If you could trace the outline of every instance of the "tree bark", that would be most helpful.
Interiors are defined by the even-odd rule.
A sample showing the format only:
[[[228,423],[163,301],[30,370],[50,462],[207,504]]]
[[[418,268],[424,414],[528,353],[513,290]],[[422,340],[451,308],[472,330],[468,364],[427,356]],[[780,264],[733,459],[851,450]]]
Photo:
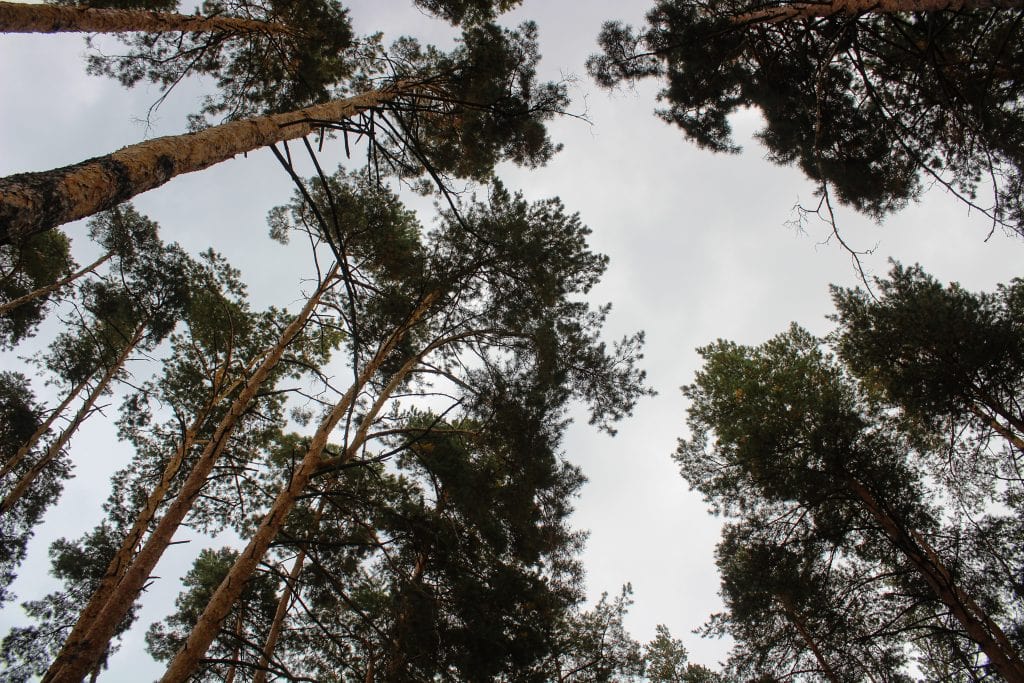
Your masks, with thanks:
[[[423,316],[438,297],[433,293],[423,299],[404,324],[397,328],[379,348],[373,359],[359,374],[355,382],[319,426],[302,461],[285,487],[281,490],[252,538],[210,600],[182,648],[178,652],[161,679],[161,683],[186,683],[219,631],[220,625],[244,589],[246,583],[284,524],[295,502],[319,467],[322,454],[330,436],[337,424],[349,409],[358,394],[377,371],[387,356],[405,335]],[[354,456],[377,412],[396,385],[394,378],[365,417],[355,440],[345,452],[349,458]]]
[[[238,421],[250,408],[263,383],[282,357],[287,347],[306,324],[323,295],[331,286],[339,269],[336,263],[301,311],[285,330],[276,344],[250,378],[220,423],[168,509],[91,624],[83,626],[80,640],[66,642],[61,657],[54,661],[42,680],[46,683],[79,683],[92,666],[99,660],[118,626],[128,613],[184,518],[199,495]]]
[[[138,326],[132,338],[126,345],[113,364],[106,371],[96,386],[86,398],[69,425],[63,430],[58,438],[48,447],[46,452],[20,479],[0,504],[0,517],[9,512],[24,495],[34,481],[60,454],[78,428],[91,412],[95,403],[124,365],[132,351],[142,338],[147,325],[143,323]]]
[[[146,531],[152,523],[160,506],[170,489],[172,483],[179,471],[186,455],[193,445],[197,434],[208,417],[210,410],[232,393],[243,382],[242,376],[225,388],[215,387],[216,394],[186,429],[181,444],[164,468],[160,480],[149,494],[147,500],[105,571],[103,576],[77,620],[55,661],[60,661],[68,656],[69,646],[78,643],[112,595],[130,565]]]
[[[924,579],[935,595],[950,611],[964,629],[969,638],[978,645],[988,658],[993,668],[1009,683],[1024,683],[1024,663],[1001,629],[988,615],[957,583],[952,574],[941,559],[920,534],[906,529],[885,508],[863,484],[852,477],[847,477],[847,487],[858,497],[898,550],[902,552]]]
[[[0,179],[0,245],[20,241],[64,223],[82,218],[117,205],[136,195],[164,184],[177,175],[198,171],[241,154],[275,143],[309,135],[324,121],[338,121],[384,104],[415,87],[415,81],[399,81],[388,87],[286,113],[230,122],[193,133],[158,138],[129,146],[108,155],[49,171],[17,174]]]
[[[731,20],[735,24],[774,23],[792,20],[822,18],[838,15],[854,16],[862,14],[882,14],[904,12],[908,13],[984,9],[1018,9],[1024,7],[1024,0],[833,0],[829,2],[791,2],[737,15]]]
[[[40,288],[0,305],[0,316],[4,315],[20,306],[47,295],[59,289],[81,277],[93,271],[113,256],[113,252],[108,252],[89,265],[64,278],[44,287]]]
[[[0,33],[43,33],[76,32],[103,33],[142,32],[150,33],[173,32],[292,34],[293,30],[285,25],[244,18],[215,16],[210,17],[137,9],[96,8],[12,2],[0,2]]]

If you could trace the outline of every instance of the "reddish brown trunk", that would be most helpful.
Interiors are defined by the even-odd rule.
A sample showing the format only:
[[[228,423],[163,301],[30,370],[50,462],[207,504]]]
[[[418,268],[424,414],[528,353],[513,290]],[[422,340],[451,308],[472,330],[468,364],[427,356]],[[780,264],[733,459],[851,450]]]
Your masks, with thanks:
[[[74,627],[66,639],[64,646],[58,654],[56,661],[61,661],[67,657],[70,646],[79,642],[85,633],[92,625],[99,612],[108,601],[130,565],[143,536],[154,520],[158,510],[180,469],[185,457],[193,445],[197,434],[209,415],[210,410],[232,393],[244,379],[240,377],[225,389],[215,382],[214,390],[216,394],[186,429],[179,447],[164,468],[160,480],[150,493],[147,500],[108,566],[85,608],[81,611]]]
[[[256,370],[219,424],[174,500],[125,573],[116,589],[77,642],[67,642],[64,648],[65,656],[54,661],[43,680],[47,683],[78,683],[101,656],[120,622],[125,618],[187,513],[205,485],[208,477],[224,448],[237,422],[250,408],[264,381],[277,364],[287,347],[304,326],[323,295],[331,285],[339,268],[335,265],[299,314],[286,328],[278,342]]]
[[[734,16],[733,24],[776,23],[792,20],[828,17],[838,15],[856,16],[860,14],[913,13],[997,8],[1002,9],[1018,9],[1024,6],[1024,0],[833,0],[829,2],[790,2],[760,9]]]
[[[90,414],[96,402],[125,363],[132,351],[145,334],[145,322],[137,328],[133,337],[126,345],[113,364],[109,367],[83,403],[70,423],[39,459],[21,478],[0,504],[0,517],[10,511],[23,496],[36,479],[60,454],[78,428]]]
[[[414,88],[415,82],[399,81],[390,87],[290,112],[231,122],[193,133],[158,138],[129,146],[111,154],[50,171],[17,174],[0,179],[0,245],[20,241],[61,224],[91,215],[114,206],[142,192],[158,187],[177,175],[201,170],[240,154],[283,141],[303,137],[314,131],[324,121],[339,121],[381,105]]]
[[[285,25],[234,17],[209,17],[136,9],[95,8],[27,3],[0,2],[0,33],[42,33],[75,32],[103,33],[144,32],[150,33],[175,32],[291,34],[292,30]]]
[[[920,534],[913,530],[907,530],[895,519],[863,484],[851,477],[847,481],[850,490],[859,498],[893,543],[907,558],[925,580],[935,595],[950,611],[964,629],[968,637],[976,643],[989,659],[992,666],[1002,677],[1011,683],[1024,683],[1024,664],[1001,629],[988,615],[955,581],[952,574],[941,559]]]
[[[0,306],[0,316],[4,315],[20,306],[47,295],[63,287],[81,277],[93,271],[113,256],[113,252],[109,252],[89,265],[62,279],[50,285],[35,290],[1,305]]]
[[[402,326],[396,330],[378,350],[373,359],[360,373],[355,383],[319,426],[302,461],[291,477],[287,486],[281,490],[252,538],[210,600],[181,650],[176,655],[161,679],[161,683],[183,683],[189,679],[215,637],[223,620],[239,597],[246,583],[283,525],[296,500],[318,469],[323,451],[334,428],[348,410],[362,388],[377,371],[387,356],[411,328],[419,321],[436,299],[436,293],[425,298]],[[348,458],[353,457],[386,397],[383,392],[365,418],[355,441],[347,450]],[[393,380],[389,387],[396,386]]]
[[[807,646],[811,651],[826,678],[833,683],[841,683],[840,679],[829,664],[803,621],[796,612],[788,596],[776,595],[776,599],[779,603],[785,616],[796,629]]]

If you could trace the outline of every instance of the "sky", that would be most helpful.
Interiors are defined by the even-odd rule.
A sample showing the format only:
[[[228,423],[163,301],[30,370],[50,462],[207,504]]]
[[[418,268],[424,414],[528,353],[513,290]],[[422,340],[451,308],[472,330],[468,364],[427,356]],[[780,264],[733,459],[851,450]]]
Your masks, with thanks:
[[[573,525],[591,532],[584,555],[590,600],[631,582],[635,601],[626,625],[641,642],[653,638],[656,624],[665,624],[689,649],[692,661],[712,666],[726,655],[727,643],[702,639],[690,632],[721,607],[713,558],[719,523],[679,476],[670,455],[685,432],[685,403],[678,388],[690,382],[700,363],[695,348],[721,338],[754,345],[782,331],[794,320],[818,335],[830,331],[828,284],[858,285],[850,259],[820,223],[794,227],[795,205],[816,203],[812,186],[797,170],[772,164],[752,136],[762,124],[756,111],[739,112],[731,121],[743,154],[718,156],[687,143],[679,132],[653,116],[657,83],[610,94],[595,88],[583,66],[604,20],[641,21],[648,2],[527,0],[501,22],[537,21],[540,31],[543,78],[570,82],[570,112],[550,124],[551,136],[565,147],[544,169],[499,168],[502,182],[533,200],[557,196],[592,229],[591,247],[611,257],[605,279],[590,293],[593,304],[612,303],[606,334],[609,340],[644,329],[647,341],[643,365],[658,396],[643,400],[612,438],[577,420],[564,440],[565,457],[582,467],[589,480],[576,503]],[[44,170],[103,154],[145,138],[185,132],[185,115],[195,109],[204,84],[187,82],[146,122],[148,107],[161,93],[145,85],[128,92],[113,81],[85,75],[81,36],[4,36],[0,37],[0,174]],[[301,245],[286,250],[266,238],[265,212],[289,199],[292,186],[267,149],[185,176],[135,199],[136,208],[161,224],[164,239],[177,241],[194,253],[213,246],[241,269],[255,304],[297,307],[310,266]],[[1024,242],[990,230],[989,224],[936,187],[919,202],[879,225],[843,207],[836,216],[844,239],[856,248],[874,250],[861,259],[870,274],[885,275],[889,259],[918,264],[944,282],[957,281],[972,290],[988,290],[1022,273]],[[94,418],[74,441],[77,474],[32,544],[30,557],[14,590],[25,600],[56,587],[46,576],[48,543],[59,536],[76,536],[97,523],[109,476],[129,456],[108,425]],[[173,547],[159,566],[139,622],[101,680],[116,682],[156,678],[162,670],[143,651],[144,628],[170,611],[177,583],[202,545],[197,542]],[[387,39],[410,33],[426,41],[450,41],[450,30],[399,0],[357,0],[349,4],[357,32],[384,31]],[[83,264],[91,253],[83,221],[66,226]],[[0,632],[21,620],[16,604],[0,612]],[[342,161],[341,143],[328,143],[321,158],[327,165]],[[24,362],[11,355],[0,356],[0,367],[26,371]]]

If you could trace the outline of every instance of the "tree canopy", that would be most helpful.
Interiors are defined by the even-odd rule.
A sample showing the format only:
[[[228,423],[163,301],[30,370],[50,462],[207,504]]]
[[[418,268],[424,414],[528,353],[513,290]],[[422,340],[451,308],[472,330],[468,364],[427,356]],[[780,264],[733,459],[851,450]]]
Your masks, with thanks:
[[[641,30],[615,22],[606,22],[599,39],[604,53],[591,57],[587,66],[604,88],[650,76],[664,81],[659,116],[682,129],[686,138],[711,151],[736,151],[728,116],[745,106],[758,109],[766,124],[757,136],[778,164],[797,164],[808,177],[846,203],[877,218],[899,209],[933,183],[943,186],[1008,230],[1022,233],[1022,188],[1021,29],[1021,9],[1015,4],[995,6],[989,3],[752,3],[745,0],[657,0]]]

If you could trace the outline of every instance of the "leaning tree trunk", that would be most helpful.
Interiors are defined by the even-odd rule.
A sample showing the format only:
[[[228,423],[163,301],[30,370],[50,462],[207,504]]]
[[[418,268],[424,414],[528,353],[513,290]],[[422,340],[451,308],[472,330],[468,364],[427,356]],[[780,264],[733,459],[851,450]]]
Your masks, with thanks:
[[[919,533],[912,529],[906,529],[864,485],[852,477],[847,477],[847,485],[852,493],[857,496],[891,541],[916,569],[931,589],[936,598],[944,604],[964,629],[968,637],[976,643],[988,658],[994,670],[1010,683],[1024,683],[1024,663],[1002,630],[987,613],[956,581],[952,573],[935,551]]]
[[[384,104],[416,87],[415,81],[402,80],[388,87],[290,112],[230,122],[193,133],[158,138],[129,146],[111,154],[49,171],[17,174],[0,179],[0,245],[23,240],[57,226],[111,208],[136,195],[164,184],[177,175],[201,170],[240,154],[279,142],[306,136],[326,122],[339,121]]]
[[[184,683],[189,680],[210,645],[220,631],[220,625],[239,597],[246,583],[285,523],[288,515],[312,476],[320,469],[322,454],[335,427],[349,409],[358,394],[377,371],[387,356],[415,324],[421,319],[437,298],[437,293],[432,293],[423,300],[402,326],[396,329],[377,351],[373,358],[359,374],[355,382],[319,426],[302,461],[278,495],[253,536],[211,598],[185,643],[171,662],[160,681],[164,683]],[[346,450],[347,458],[354,457],[378,411],[397,386],[403,374],[408,372],[408,364],[394,375],[365,417],[353,443]]]
[[[731,20],[736,24],[775,23],[793,20],[830,17],[838,15],[855,16],[862,14],[917,13],[921,12],[956,11],[978,9],[1019,9],[1024,7],[1024,0],[833,0],[829,2],[789,2],[737,15]]]
[[[262,385],[283,355],[287,347],[305,326],[324,293],[331,287],[339,269],[335,264],[301,311],[284,331],[276,344],[250,378],[217,427],[175,498],[103,606],[90,623],[75,628],[80,634],[76,641],[70,637],[42,680],[46,683],[78,683],[101,658],[118,626],[127,615],[175,533],[204,487],[209,475],[224,449],[239,419],[249,411]]]
[[[790,597],[782,594],[776,594],[775,597],[781,608],[786,618],[795,628],[821,668],[823,676],[831,683],[841,683],[840,679],[832,667],[828,662],[820,648],[804,622],[797,613]]]
[[[285,580],[285,584],[281,595],[256,668],[253,674],[253,683],[266,683],[267,676],[287,615],[306,557],[305,547],[300,547],[293,562],[292,568]],[[326,509],[326,498],[322,498],[315,512],[311,522],[310,528],[316,530]]]
[[[293,30],[286,25],[236,17],[208,17],[138,9],[119,9],[6,2],[0,2],[0,33],[47,33],[70,32],[105,33],[141,32],[149,33],[174,32],[292,34]]]
[[[11,300],[0,305],[0,316],[4,315],[20,306],[45,296],[67,285],[81,277],[93,271],[113,256],[114,252],[107,252],[97,260],[85,267],[49,285],[42,287],[17,298]]]
[[[105,372],[100,380],[87,397],[71,422],[54,442],[50,444],[46,451],[39,459],[20,479],[0,503],[0,517],[9,512],[25,494],[36,479],[60,454],[78,428],[90,414],[95,403],[124,365],[133,350],[145,334],[146,324],[142,323],[138,326],[132,338],[121,352],[115,361]]]
[[[88,385],[93,376],[90,376],[82,381],[71,390],[61,403],[51,412],[47,418],[18,450],[14,455],[7,458],[0,470],[0,481],[15,470],[27,456],[31,450],[41,440],[67,408]]]
[[[79,642],[118,586],[132,562],[137,548],[156,517],[157,511],[164,500],[199,432],[213,408],[232,393],[244,381],[242,376],[225,388],[215,387],[216,393],[185,430],[181,443],[164,468],[160,479],[151,491],[128,533],[126,534],[85,607],[81,611],[78,618],[57,658],[57,662],[66,657],[71,645]]]

